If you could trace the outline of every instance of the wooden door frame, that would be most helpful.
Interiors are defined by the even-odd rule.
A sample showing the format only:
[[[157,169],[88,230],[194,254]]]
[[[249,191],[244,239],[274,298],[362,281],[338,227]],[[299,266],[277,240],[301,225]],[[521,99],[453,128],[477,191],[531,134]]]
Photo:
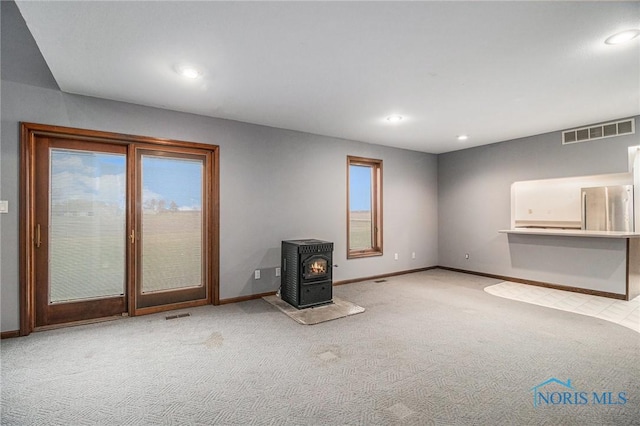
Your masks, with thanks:
[[[153,149],[172,148],[187,148],[210,151],[212,159],[212,172],[206,176],[210,188],[209,219],[208,227],[210,235],[210,258],[208,286],[206,304],[219,305],[219,146],[192,142],[74,128],[33,123],[24,122],[20,123],[21,140],[20,152],[19,213],[19,275],[20,297],[20,336],[26,336],[35,330],[35,249],[33,244],[35,236],[35,143],[38,136],[64,137],[80,140],[125,145],[131,148],[145,145]],[[129,315],[144,314],[199,305],[204,303],[185,302],[178,304],[148,308],[141,312],[136,312],[133,297],[128,297]],[[133,182],[133,167],[129,166],[127,170],[128,186]],[[129,209],[127,220],[127,229],[131,228],[133,209]],[[127,275],[127,288],[130,295],[133,280]],[[134,273],[136,265],[129,265],[128,274]],[[136,256],[127,256],[132,260]],[[128,190],[131,198],[133,192]]]

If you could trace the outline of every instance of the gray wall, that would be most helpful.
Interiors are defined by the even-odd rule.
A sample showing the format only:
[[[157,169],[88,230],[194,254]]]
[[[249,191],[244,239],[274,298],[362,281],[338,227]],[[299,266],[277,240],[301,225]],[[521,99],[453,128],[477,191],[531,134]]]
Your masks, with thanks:
[[[522,237],[514,237],[510,246],[507,235],[497,233],[502,229],[510,229],[510,186],[514,181],[628,172],[628,146],[640,145],[640,137],[636,134],[592,141],[562,146],[560,131],[536,136],[438,155],[439,265],[479,272],[565,284],[579,284],[582,279],[577,273],[564,273],[559,263],[572,263],[577,271],[582,266],[582,270],[613,269],[612,263],[599,265],[595,252],[579,259],[584,253],[580,250],[570,250],[571,246],[584,246],[584,242],[578,243],[569,239],[564,240],[568,248],[563,255],[577,258],[552,259],[551,251],[545,249],[546,239],[525,238],[529,243],[541,246],[535,256],[540,256],[546,250],[546,263],[537,262],[538,266],[528,262],[526,256],[521,255]],[[470,257],[467,261],[464,253],[469,253]]]
[[[284,239],[309,237],[329,240],[335,242],[334,263],[340,265],[334,271],[334,280],[344,280],[437,265],[437,157],[433,155],[314,135],[62,93],[47,77],[48,69],[20,73],[19,63],[31,68],[42,63],[24,55],[24,48],[39,56],[34,43],[21,39],[10,42],[21,30],[14,20],[22,20],[2,3],[2,49],[0,198],[9,201],[10,213],[0,215],[0,268],[1,330],[6,331],[19,329],[18,232],[19,121],[24,121],[215,144],[220,146],[220,298],[225,299],[275,290],[280,286],[273,269],[280,264],[280,242]],[[384,257],[346,260],[346,155],[380,158],[384,163]],[[253,280],[254,269],[263,269],[261,280]],[[12,35],[4,32],[7,27],[14,28]],[[416,259],[411,259],[410,252],[416,252]],[[393,253],[399,253],[399,260],[394,260]],[[308,196],[319,191],[320,197]]]
[[[640,144],[640,138],[636,135],[562,146],[559,132],[490,145],[436,156],[356,142],[67,94],[60,92],[13,2],[2,2],[2,47],[0,199],[9,200],[10,212],[0,216],[0,319],[2,331],[17,330],[19,326],[18,243],[18,213],[19,121],[26,121],[216,144],[221,147],[220,278],[220,296],[224,299],[274,290],[280,285],[272,272],[279,263],[279,246],[282,239],[312,237],[335,241],[335,280],[342,280],[437,265],[525,278],[527,271],[513,263],[507,236],[497,230],[510,227],[510,186],[513,181],[623,172],[627,169],[627,146]],[[347,154],[384,159],[384,230],[385,256],[375,258],[346,260],[346,158]],[[322,198],[309,198],[307,190],[319,185],[324,189]],[[252,280],[254,269],[263,269],[261,281]],[[562,273],[552,271],[547,280],[562,279]],[[393,253],[399,253],[399,261],[393,261]],[[417,256],[414,261],[409,256],[414,250]]]

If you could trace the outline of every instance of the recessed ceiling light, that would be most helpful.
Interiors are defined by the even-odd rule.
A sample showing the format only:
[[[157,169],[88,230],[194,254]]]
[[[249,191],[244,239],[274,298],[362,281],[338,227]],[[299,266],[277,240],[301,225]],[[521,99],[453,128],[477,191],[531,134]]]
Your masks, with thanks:
[[[397,115],[391,115],[386,118],[387,121],[391,123],[397,123],[403,120],[403,116]]]
[[[189,65],[183,65],[185,64],[176,66],[176,72],[180,75],[186,78],[192,79],[196,79],[202,75],[202,72],[197,68],[193,66]]]
[[[605,43],[611,45],[621,44],[632,40],[640,35],[640,30],[636,29],[629,29],[631,30],[626,30],[618,33],[609,37],[605,41]]]
[[[457,135],[457,140],[462,141],[464,141],[468,139],[468,135],[459,135],[458,137]]]

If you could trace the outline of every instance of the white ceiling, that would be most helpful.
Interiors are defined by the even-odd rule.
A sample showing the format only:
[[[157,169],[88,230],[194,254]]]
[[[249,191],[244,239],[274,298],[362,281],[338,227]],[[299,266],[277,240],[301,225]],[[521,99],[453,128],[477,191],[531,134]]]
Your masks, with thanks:
[[[19,9],[62,91],[205,115],[427,152],[439,153],[640,114],[640,37],[625,45],[610,46],[603,43],[608,36],[628,28],[640,28],[640,3],[636,2],[279,2],[48,2],[16,1]],[[188,81],[173,71],[176,65],[187,62],[203,68],[203,77]],[[384,119],[393,113],[406,118],[394,126]],[[458,134],[469,134],[467,142],[456,141]]]

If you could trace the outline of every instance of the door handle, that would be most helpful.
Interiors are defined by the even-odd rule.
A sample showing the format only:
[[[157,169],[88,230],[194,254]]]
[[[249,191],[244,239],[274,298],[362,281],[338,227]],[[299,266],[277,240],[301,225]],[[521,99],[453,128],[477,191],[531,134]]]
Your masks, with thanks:
[[[131,244],[134,244],[135,240],[135,230],[131,230],[130,238]]]
[[[41,244],[41,228],[40,224],[37,224],[35,230],[35,244],[36,248],[40,248]]]

